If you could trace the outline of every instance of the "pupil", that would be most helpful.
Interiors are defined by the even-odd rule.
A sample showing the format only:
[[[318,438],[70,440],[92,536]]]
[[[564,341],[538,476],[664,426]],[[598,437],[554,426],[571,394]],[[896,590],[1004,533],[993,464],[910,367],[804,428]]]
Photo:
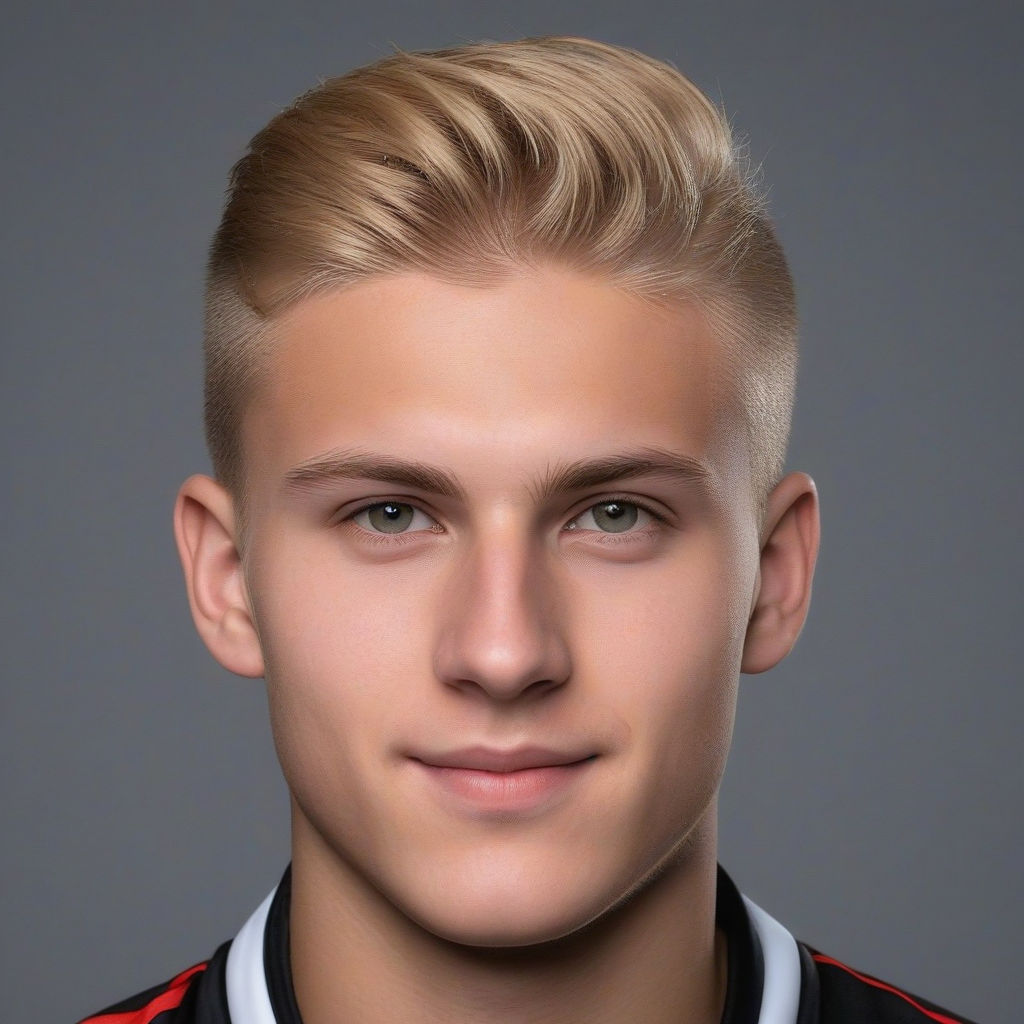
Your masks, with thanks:
[[[628,503],[616,502],[611,502],[598,506],[594,511],[594,519],[598,526],[606,532],[623,532],[631,528],[638,521],[638,510],[636,506]]]
[[[413,520],[414,511],[411,506],[401,503],[388,502],[374,507],[369,512],[369,520],[374,529],[379,532],[392,533],[404,532]]]

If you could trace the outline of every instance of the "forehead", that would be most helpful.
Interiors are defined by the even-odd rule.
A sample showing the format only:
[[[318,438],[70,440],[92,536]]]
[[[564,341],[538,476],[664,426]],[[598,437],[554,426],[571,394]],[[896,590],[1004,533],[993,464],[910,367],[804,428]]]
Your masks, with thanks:
[[[563,270],[526,271],[485,287],[451,283],[419,273],[376,278],[302,301],[280,318],[263,386],[248,408],[242,432],[250,474],[278,476],[305,459],[336,448],[367,447],[398,457],[459,462],[484,473],[543,459],[599,457],[627,446],[658,445],[706,460],[722,479],[740,470],[742,428],[719,344],[696,306],[658,307],[601,279]]]

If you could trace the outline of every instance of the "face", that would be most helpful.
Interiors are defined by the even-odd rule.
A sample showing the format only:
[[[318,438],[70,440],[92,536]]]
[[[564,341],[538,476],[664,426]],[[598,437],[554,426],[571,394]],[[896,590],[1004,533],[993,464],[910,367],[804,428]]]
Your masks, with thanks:
[[[731,734],[737,678],[757,578],[758,544],[739,409],[723,393],[715,341],[696,309],[660,310],[597,279],[547,268],[484,287],[459,286],[420,275],[375,279],[300,304],[282,320],[268,381],[243,426],[251,504],[244,574],[262,650],[276,745],[295,802],[297,855],[323,859],[353,886],[370,886],[409,918],[442,937],[477,945],[521,945],[565,935],[599,916],[686,849],[711,816]]]

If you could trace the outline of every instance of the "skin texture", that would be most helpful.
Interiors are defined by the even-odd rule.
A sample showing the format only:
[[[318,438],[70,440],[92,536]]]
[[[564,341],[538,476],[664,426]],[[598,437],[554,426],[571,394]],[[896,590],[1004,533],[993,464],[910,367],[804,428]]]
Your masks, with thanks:
[[[763,524],[755,515],[740,407],[724,385],[715,339],[696,308],[659,309],[596,278],[543,267],[486,287],[467,287],[416,274],[376,279],[305,301],[281,318],[269,378],[244,420],[250,522],[243,558],[231,498],[209,477],[190,477],[178,497],[176,531],[197,628],[219,662],[242,675],[265,676],[276,746],[293,799],[292,961],[298,1000],[307,1024],[343,1019],[405,1021],[718,1021],[724,989],[724,948],[714,935],[715,801],[730,741],[739,672],[763,672],[789,653],[806,616],[818,539],[817,497],[810,477],[791,473],[772,491]],[[421,762],[472,744],[505,750],[532,743],[590,759],[554,790],[524,806],[463,800]],[[639,452],[690,459],[701,471],[685,477],[649,471],[597,483],[558,470]],[[396,461],[425,465],[446,480],[410,476],[388,481]]]

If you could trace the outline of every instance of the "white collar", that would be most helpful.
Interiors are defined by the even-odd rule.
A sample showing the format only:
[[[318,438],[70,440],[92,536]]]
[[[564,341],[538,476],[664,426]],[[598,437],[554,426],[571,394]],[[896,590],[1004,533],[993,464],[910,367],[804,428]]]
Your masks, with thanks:
[[[226,967],[226,986],[230,1020],[238,1024],[277,1024],[268,993],[264,963],[264,937],[268,913],[276,891],[276,887],[260,905],[237,934],[229,950]],[[787,929],[747,898],[743,897],[747,912],[762,949],[764,964],[764,981],[758,1024],[796,1024],[801,986],[801,975],[798,949],[795,941]]]
[[[801,972],[798,948],[795,940],[786,928],[744,896],[743,900],[762,949],[764,968],[763,988],[758,1024],[795,1024],[798,1015],[801,987]]]
[[[277,891],[276,886],[242,927],[229,948],[226,969],[226,984],[229,1018],[236,1024],[276,1024],[276,1018],[271,1005],[264,966],[264,934],[270,906]]]

